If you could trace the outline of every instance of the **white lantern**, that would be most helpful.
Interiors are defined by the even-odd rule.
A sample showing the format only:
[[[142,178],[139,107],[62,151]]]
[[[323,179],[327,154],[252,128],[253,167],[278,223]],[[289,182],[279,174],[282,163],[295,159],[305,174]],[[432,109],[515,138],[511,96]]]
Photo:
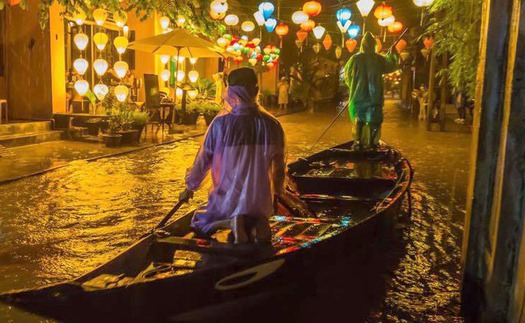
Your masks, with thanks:
[[[77,13],[76,11],[73,15],[73,19],[75,20],[76,24],[80,26],[83,25],[86,18],[86,13],[81,9],[77,8]]]
[[[246,32],[250,32],[254,30],[255,28],[255,24],[251,21],[244,21],[241,25],[241,29]]]
[[[167,29],[169,27],[170,23],[170,19],[166,16],[162,16],[159,20],[159,22],[161,26],[163,29]]]
[[[178,57],[178,62],[180,63],[184,63],[185,59],[185,57],[181,56]]]
[[[168,55],[160,55],[160,60],[163,65],[167,64],[169,62],[170,56]]]
[[[102,26],[105,22],[107,18],[107,14],[106,10],[100,8],[93,11],[93,17],[97,25]]]
[[[251,42],[255,45],[253,46],[257,46],[261,43],[261,39],[259,38],[255,38],[251,40],[253,41]]]
[[[89,41],[89,37],[85,34],[81,32],[80,32],[76,34],[74,38],[74,42],[77,47],[80,51],[83,51],[87,46]]]
[[[358,8],[358,9],[363,17],[367,17],[370,12],[374,6],[375,4],[374,0],[359,0],[356,4]]]
[[[115,12],[113,15],[114,20],[117,26],[121,28],[126,24],[127,18],[127,14],[124,12]]]
[[[74,85],[74,87],[77,92],[80,96],[84,96],[89,88],[89,83],[85,80],[77,80]]]
[[[384,19],[378,19],[378,22],[379,26],[384,27],[386,27],[394,23],[395,21],[395,17],[392,15]]]
[[[210,7],[211,10],[216,13],[219,14],[225,13],[228,9],[228,4],[226,0],[215,0],[211,2]]]
[[[223,48],[227,46],[229,42],[226,38],[221,37],[217,39],[217,44],[221,47]]]
[[[177,80],[178,82],[182,82],[185,78],[185,72],[181,70],[177,71]]]
[[[342,34],[346,33],[351,25],[352,22],[349,20],[348,19],[344,25],[342,25],[340,21],[337,21],[337,25],[340,30]]]
[[[176,96],[178,100],[181,100],[183,96],[183,90],[181,88],[177,88],[176,91]]]
[[[187,91],[187,93],[191,100],[194,100],[198,95],[198,91],[196,90],[189,90],[191,91]]]
[[[434,0],[413,0],[414,4],[419,7],[426,7],[432,4]]]
[[[98,58],[100,59],[95,60],[93,64],[95,72],[99,77],[103,76],[106,72],[108,68],[108,63],[106,60],[102,59]]]
[[[256,21],[259,26],[263,26],[265,24],[265,20],[263,15],[260,11],[256,11],[254,14],[254,17]]]
[[[94,35],[94,42],[97,48],[101,51],[103,51],[109,39],[107,35],[107,34],[99,32]]]
[[[94,86],[94,93],[96,97],[100,100],[103,100],[108,93],[109,93],[109,89],[107,85],[101,83]]]
[[[116,49],[119,54],[123,54],[126,50],[129,43],[129,42],[127,38],[122,36],[119,36],[115,38],[113,43]]]
[[[318,39],[318,40],[322,38],[326,30],[325,28],[319,25],[313,29],[313,32],[316,39]]]
[[[84,75],[86,72],[89,65],[88,61],[86,59],[82,58],[79,58],[75,60],[73,64],[74,69],[76,70],[79,75]]]
[[[195,65],[198,60],[198,58],[196,57],[193,57],[189,58],[189,60],[192,65]]]
[[[292,14],[292,19],[293,23],[297,24],[301,24],[307,21],[308,21],[309,17],[304,11],[300,10],[295,12]]]
[[[193,70],[188,73],[188,77],[190,81],[190,82],[194,83],[197,82],[197,81],[199,77],[199,72],[195,70]]]
[[[233,14],[228,14],[224,19],[225,24],[229,26],[234,26],[238,24],[239,23],[239,19],[237,15]]]
[[[123,85],[119,85],[114,88],[114,93],[118,101],[122,102],[126,101],[127,98],[129,93],[129,89],[125,86]]]
[[[115,62],[113,69],[114,67],[115,72],[120,79],[124,78],[126,75],[128,71],[129,67],[128,63],[127,63],[124,61],[116,61],[118,62]]]
[[[180,27],[184,26],[184,25],[186,22],[186,18],[184,16],[180,15],[177,18],[177,25]]]
[[[170,71],[168,69],[164,69],[161,73],[161,79],[165,82],[167,82],[169,80],[171,72],[170,74]]]

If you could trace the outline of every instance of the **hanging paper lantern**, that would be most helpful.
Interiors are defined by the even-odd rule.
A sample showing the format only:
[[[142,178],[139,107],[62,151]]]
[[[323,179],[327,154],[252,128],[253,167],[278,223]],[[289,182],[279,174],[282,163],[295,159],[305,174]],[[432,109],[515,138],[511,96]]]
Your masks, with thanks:
[[[342,22],[337,21],[337,25],[340,30],[342,34],[346,33],[351,25],[351,21],[349,20],[344,24],[344,25],[340,23]]]
[[[167,29],[169,27],[170,23],[170,19],[166,16],[163,16],[159,18],[159,21],[160,25],[163,29]]]
[[[327,34],[322,43],[325,49],[326,50],[328,51],[332,45],[332,39],[330,35],[331,34]]]
[[[357,41],[355,39],[349,38],[345,43],[346,47],[351,54],[355,49],[357,45]]]
[[[275,9],[274,5],[270,2],[265,1],[260,4],[258,8],[259,10],[259,12],[261,12],[265,20],[268,20],[271,16],[273,13]]]
[[[321,48],[321,45],[318,43],[317,43],[312,46],[312,47],[315,53],[318,54]]]
[[[382,50],[382,44],[380,39],[378,38],[380,37],[376,37],[376,42],[377,44],[376,49],[376,53],[380,53]]]
[[[264,25],[266,20],[263,15],[260,11],[256,11],[253,16],[259,26],[263,26]]]
[[[114,88],[114,93],[118,101],[122,102],[126,101],[127,97],[128,97],[129,91],[128,87],[127,87],[123,85],[119,85]]]
[[[17,5],[21,3],[21,0],[8,0],[8,4],[11,6],[13,6]]]
[[[210,17],[215,20],[220,20],[224,18],[225,18],[226,14],[226,12],[221,13],[217,13],[213,11],[210,11]]]
[[[274,63],[270,62],[271,63],[267,63],[266,66],[270,69],[274,67],[276,65]]]
[[[99,77],[103,76],[106,72],[108,68],[108,62],[105,60],[100,58],[96,60],[95,60],[93,64],[94,69],[96,73]]]
[[[434,0],[413,0],[414,4],[419,7],[426,7],[432,4]]]
[[[341,57],[342,53],[342,48],[341,46],[337,46],[335,50],[335,55],[338,60]]]
[[[129,42],[127,38],[122,36],[119,36],[115,38],[113,43],[116,49],[119,54],[123,54],[126,50],[129,43]]]
[[[403,28],[403,24],[401,22],[397,21],[396,21],[392,24],[388,25],[388,31],[392,33],[396,33],[400,32]]]
[[[177,24],[179,27],[183,27],[186,22],[186,18],[182,15],[178,15],[177,20]]]
[[[190,81],[190,82],[194,83],[197,82],[197,81],[199,77],[199,72],[195,70],[193,70],[188,73],[188,77]]]
[[[410,53],[406,51],[404,51],[399,54],[402,60],[405,61],[407,60],[410,55]]]
[[[298,48],[302,48],[303,41],[302,41],[298,39],[295,41],[295,43]]]
[[[194,65],[195,65],[198,60],[198,58],[196,57],[193,57],[189,58],[191,64]]]
[[[244,21],[241,25],[241,29],[246,32],[250,32],[254,30],[255,28],[255,24],[251,21]]]
[[[393,12],[393,10],[392,6],[385,4],[380,4],[374,11],[374,16],[378,19],[384,19],[390,16],[392,16]]]
[[[341,25],[343,25],[348,21],[349,21],[352,15],[352,13],[350,9],[345,7],[340,9],[336,12],[336,17],[339,23],[340,21]]]
[[[272,49],[270,45],[267,45],[263,50],[263,52],[267,55],[271,53],[272,51]]]
[[[113,17],[115,22],[117,26],[121,28],[126,24],[127,18],[127,14],[124,12],[114,12]]]
[[[167,64],[169,62],[170,56],[168,55],[160,55],[159,58],[160,56],[160,60],[163,65]]]
[[[193,100],[197,97],[199,93],[198,90],[191,90],[187,91],[187,93],[191,100]]]
[[[425,48],[429,50],[430,49],[433,47],[434,41],[432,37],[426,36],[428,37],[425,37],[423,41]]]
[[[326,30],[325,28],[319,25],[320,26],[316,26],[313,30],[314,37],[318,40],[321,39],[324,34]]]
[[[229,42],[226,38],[222,37],[221,37],[217,39],[217,44],[222,48],[226,48],[226,47],[229,43]]]
[[[87,60],[82,58],[78,58],[73,62],[73,66],[79,75],[84,75],[87,70],[89,64]]]
[[[237,15],[233,14],[228,14],[224,19],[225,24],[229,26],[234,26],[238,24],[239,23],[239,19]]]
[[[184,71],[180,70],[178,71],[177,72],[177,81],[179,82],[183,82],[185,78],[185,76],[186,76]]]
[[[260,38],[256,38],[252,39],[252,42],[254,46],[258,46],[260,44],[261,40]]]
[[[384,27],[386,27],[395,23],[395,17],[392,15],[388,17],[383,19],[378,19],[378,22],[379,26]]]
[[[307,37],[308,36],[308,32],[307,32],[303,30],[300,30],[296,32],[297,37],[299,41],[303,42]]]
[[[93,91],[96,97],[101,101],[102,101],[109,92],[109,89],[107,85],[101,83],[96,85],[95,84]]]
[[[256,58],[252,58],[247,61],[253,66],[255,66],[257,63],[258,62]]]
[[[275,33],[280,37],[286,36],[289,32],[289,28],[285,23],[281,22],[282,23],[279,23],[275,29]]]
[[[395,47],[397,52],[400,53],[402,53],[406,47],[407,46],[407,42],[403,39],[401,39],[396,45]]]
[[[322,10],[322,4],[317,1],[313,0],[311,1],[307,1],[303,6],[303,11],[310,17],[314,17],[320,14]]]
[[[316,22],[310,19],[309,20],[301,24],[300,27],[302,30],[307,32],[311,31],[315,28]]]
[[[102,26],[105,22],[107,18],[107,14],[106,10],[100,8],[93,11],[93,17],[97,25]]]
[[[103,51],[109,39],[107,35],[107,34],[98,32],[94,35],[93,39],[96,46],[100,51]]]
[[[121,79],[125,77],[128,71],[129,67],[128,63],[127,63],[124,61],[118,61],[114,64],[113,68],[118,77]]]
[[[272,18],[267,19],[265,23],[265,26],[268,32],[272,33],[274,30],[277,24],[277,20],[275,18],[271,17]]]
[[[83,51],[87,46],[89,41],[89,37],[85,34],[81,32],[78,32],[74,37],[74,42],[77,47],[80,51]]]
[[[76,24],[80,26],[83,25],[86,18],[86,14],[82,9],[78,8],[77,8],[75,13],[73,13],[73,19],[75,20]]]
[[[129,34],[129,26],[125,25],[123,28],[123,36],[126,38],[128,38]]]
[[[357,38],[361,30],[361,28],[357,25],[351,25],[348,29],[348,31],[347,32],[349,37],[353,39],[353,38]]]
[[[85,80],[77,80],[74,85],[74,87],[77,92],[80,96],[84,96],[88,90],[89,88],[89,83]]]
[[[161,79],[165,82],[167,82],[169,79],[171,74],[169,70],[168,69],[164,69],[161,73]]]
[[[300,10],[301,11],[297,11],[292,14],[292,19],[293,23],[297,24],[301,24],[307,21],[308,21],[309,17],[308,16],[304,11]]]
[[[359,0],[356,4],[358,8],[358,9],[363,17],[367,17],[370,12],[374,6],[375,4],[376,3],[372,0]]]
[[[215,0],[210,3],[210,7],[211,11],[216,13],[219,14],[226,13],[226,12],[228,9],[228,5],[226,0]]]
[[[183,94],[183,90],[180,88],[178,86],[175,92],[176,93],[176,97],[178,100],[182,100]]]

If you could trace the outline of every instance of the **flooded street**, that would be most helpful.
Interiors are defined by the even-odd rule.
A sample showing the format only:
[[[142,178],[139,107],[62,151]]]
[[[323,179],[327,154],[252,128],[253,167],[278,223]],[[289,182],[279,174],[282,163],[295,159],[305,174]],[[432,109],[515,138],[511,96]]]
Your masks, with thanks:
[[[155,147],[121,156],[89,162],[77,161],[66,167],[41,175],[24,179],[0,186],[0,291],[40,286],[73,278],[90,270],[110,259],[156,225],[174,204],[183,188],[183,178],[186,170],[191,164],[202,138],[196,138],[168,145]],[[382,139],[408,157],[416,172],[412,189],[413,205],[412,221],[402,230],[402,243],[386,257],[398,257],[387,278],[386,297],[369,316],[369,321],[454,321],[459,314],[459,259],[467,182],[471,135],[465,131],[467,126],[449,125],[447,132],[427,132],[424,124],[412,118],[392,101],[387,101]],[[281,117],[287,136],[289,161],[311,154],[308,150],[336,114],[332,113],[299,113]],[[350,140],[351,126],[345,113],[312,151],[318,151]],[[0,321],[40,321],[40,318],[0,305]],[[205,202],[206,189],[200,189],[192,205]]]

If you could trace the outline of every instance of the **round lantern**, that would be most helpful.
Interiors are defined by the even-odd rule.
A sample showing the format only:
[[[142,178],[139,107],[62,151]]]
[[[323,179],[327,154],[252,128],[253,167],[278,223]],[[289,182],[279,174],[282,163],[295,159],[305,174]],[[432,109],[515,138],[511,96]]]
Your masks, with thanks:
[[[340,9],[336,12],[336,17],[339,23],[340,22],[342,26],[343,25],[348,21],[350,20],[352,13],[350,9],[345,7]]]
[[[224,18],[225,18],[226,14],[225,12],[221,13],[217,13],[213,11],[210,11],[210,17],[215,20],[220,20]]]
[[[341,57],[342,53],[342,47],[338,46],[337,46],[335,50],[335,56],[338,60]]]
[[[113,17],[115,22],[117,26],[121,28],[126,24],[127,18],[127,14],[124,12],[114,12]]]
[[[255,38],[250,42],[252,42],[254,46],[258,46],[261,42],[261,39],[259,38]]]
[[[266,30],[271,33],[275,30],[277,24],[277,20],[275,18],[271,17],[270,18],[266,20],[264,25],[265,25]]]
[[[257,63],[258,62],[256,58],[252,58],[247,61],[253,66],[255,66]]]
[[[114,64],[113,68],[118,77],[121,79],[125,77],[128,71],[129,67],[128,63],[127,63],[124,61],[118,61]]]
[[[400,53],[402,53],[405,48],[406,48],[407,44],[407,42],[403,39],[401,39],[396,45],[395,47],[397,52]]]
[[[286,36],[289,32],[289,27],[284,23],[282,22],[278,24],[275,29],[275,33],[280,37]]]
[[[100,8],[93,11],[93,17],[97,25],[102,26],[105,22],[107,18],[107,14],[106,10]]]
[[[87,70],[89,64],[87,60],[82,58],[78,58],[73,62],[73,66],[79,75],[84,75]]]
[[[89,41],[89,37],[85,34],[81,32],[80,32],[76,34],[74,38],[74,42],[77,47],[80,51],[82,51],[86,48]]]
[[[103,51],[109,39],[107,34],[99,32],[94,35],[93,39],[96,46],[100,51]]]
[[[108,93],[109,93],[109,89],[107,85],[101,83],[96,85],[95,84],[93,91],[95,95],[99,100],[103,100]]]
[[[274,67],[276,65],[274,63],[270,62],[271,63],[267,63],[266,66],[270,69]]]
[[[171,72],[170,74],[170,71],[168,69],[164,69],[161,73],[161,79],[165,82],[167,82],[169,80]]]
[[[311,1],[307,1],[303,6],[303,11],[310,17],[314,17],[320,14],[322,10],[322,4],[317,1],[313,0]]]
[[[321,39],[324,34],[326,30],[325,28],[319,25],[320,26],[316,26],[313,30],[313,33],[315,37],[317,40]]]
[[[186,18],[182,15],[178,15],[177,20],[177,25],[180,27],[184,26],[184,25],[186,22]]]
[[[378,19],[378,22],[379,26],[384,27],[386,27],[395,23],[395,17],[392,15],[388,17],[383,19],[382,18]]]
[[[73,19],[75,20],[76,24],[80,26],[83,25],[86,18],[86,14],[83,10],[79,9],[77,9],[77,10],[73,15]]]
[[[274,5],[270,2],[266,1],[260,4],[258,8],[259,10],[259,12],[261,12],[265,20],[268,20],[271,16],[273,13],[275,9]]]
[[[88,90],[89,88],[89,83],[85,80],[77,80],[74,85],[74,87],[77,92],[80,96],[84,96]]]
[[[255,24],[251,21],[244,21],[241,25],[241,29],[246,32],[250,32],[254,30],[255,28]]]
[[[263,15],[260,11],[257,11],[253,14],[254,18],[259,26],[263,26],[265,23],[265,19]]]
[[[163,29],[167,29],[169,27],[170,23],[170,19],[166,16],[162,16],[159,20],[160,25]]]
[[[185,76],[186,76],[184,71],[180,70],[178,70],[176,76],[177,76],[177,80],[178,82],[182,82],[185,78]]]
[[[353,39],[357,37],[359,34],[361,30],[361,28],[357,25],[351,25],[348,29],[348,31],[347,32],[349,37]]]
[[[392,24],[388,25],[388,31],[392,33],[396,33],[400,32],[403,28],[403,24],[401,22],[397,21],[396,21]]]
[[[307,32],[312,31],[315,27],[316,22],[310,19],[309,20],[301,24],[300,27],[302,30]]]
[[[187,91],[187,93],[191,100],[193,100],[197,97],[199,93],[198,90],[191,90]]]
[[[163,65],[167,64],[169,62],[170,56],[168,55],[160,55],[159,58],[160,56],[160,60]]]
[[[225,13],[228,9],[228,5],[226,0],[215,0],[211,2],[210,7],[211,11],[216,13],[219,14]]]
[[[346,47],[351,54],[355,49],[357,45],[357,41],[356,40],[351,38],[352,39],[348,39],[345,43]]]
[[[307,37],[308,36],[308,32],[307,32],[303,30],[298,30],[300,31],[296,32],[297,37],[299,41],[303,42]]]
[[[228,14],[224,19],[225,24],[229,26],[234,26],[238,24],[239,23],[239,19],[237,15],[233,14]]]
[[[198,59],[197,57],[192,57],[190,58],[189,59],[190,63],[193,65],[195,65]]]
[[[424,45],[427,50],[432,48],[434,43],[434,41],[432,37],[427,37],[429,36],[425,37],[423,41]]]
[[[419,7],[426,7],[432,4],[434,0],[413,0],[414,4]]]
[[[381,4],[381,5],[377,7],[374,11],[374,16],[378,19],[384,19],[390,16],[392,16],[393,12],[393,10],[392,6],[385,4]]]
[[[374,0],[359,0],[356,4],[358,8],[358,9],[363,17],[367,17],[370,12],[375,4]]]
[[[199,72],[195,70],[193,70],[188,73],[188,77],[191,83],[193,83],[197,82],[197,81],[199,77]]]
[[[301,24],[307,21],[308,21],[309,17],[308,16],[304,11],[300,10],[301,11],[297,11],[292,14],[292,19],[293,23],[297,24]]]
[[[108,63],[106,60],[102,59],[98,59],[94,61],[93,66],[96,73],[99,77],[103,76],[106,72],[108,68]]]
[[[126,101],[127,97],[128,97],[129,91],[128,87],[127,87],[123,85],[119,85],[114,88],[114,93],[118,101],[122,102]]]
[[[122,36],[119,36],[115,38],[113,43],[116,49],[119,54],[123,54],[126,50],[129,43],[129,42],[127,38]]]
[[[229,43],[229,42],[226,38],[222,37],[221,37],[217,39],[217,44],[222,48],[226,48],[226,47]]]

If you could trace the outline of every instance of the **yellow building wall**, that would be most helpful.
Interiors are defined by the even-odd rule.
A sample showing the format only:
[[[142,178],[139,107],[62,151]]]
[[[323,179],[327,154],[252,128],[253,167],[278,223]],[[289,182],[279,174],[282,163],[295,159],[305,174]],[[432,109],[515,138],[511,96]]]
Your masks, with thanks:
[[[7,97],[6,81],[5,77],[0,77],[0,99],[6,99]]]
[[[65,35],[64,20],[61,14],[64,8],[56,3],[50,7],[49,31],[50,33],[51,69],[52,97],[53,113],[62,113],[66,112],[66,70],[65,47]]]
[[[272,94],[276,94],[277,92],[277,70],[275,67],[268,71],[269,72],[262,73],[262,83],[260,87],[261,92],[262,91],[269,92]]]

